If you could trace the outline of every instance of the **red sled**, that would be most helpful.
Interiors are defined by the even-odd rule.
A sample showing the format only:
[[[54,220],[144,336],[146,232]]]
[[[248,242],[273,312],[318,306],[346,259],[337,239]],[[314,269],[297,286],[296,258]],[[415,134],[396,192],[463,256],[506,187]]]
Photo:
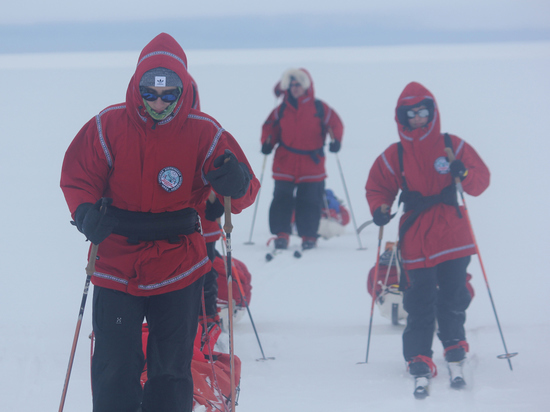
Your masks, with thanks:
[[[221,333],[221,329],[217,325],[210,329],[207,334],[203,334],[203,325],[199,324],[198,331],[194,343],[194,349],[191,367],[194,388],[193,397],[193,412],[227,412],[231,409],[230,354],[214,351],[214,346]],[[142,326],[142,344],[146,363],[142,372],[140,381],[142,389],[147,380],[147,343],[149,332],[148,326],[146,322]],[[234,374],[236,385],[236,400],[238,399],[241,370],[241,360],[234,354]],[[91,333],[92,347],[91,352],[93,356],[94,337]]]
[[[325,193],[324,203],[322,207],[321,217],[319,225],[318,234],[324,239],[329,239],[336,236],[339,236],[345,233],[345,227],[350,221],[350,215],[347,209],[341,200],[337,198],[332,190],[326,188]]]
[[[248,269],[244,263],[238,259],[232,258],[232,277],[233,281],[232,285],[233,311],[233,319],[236,323],[243,317],[246,310],[246,306],[250,304],[252,287],[251,282],[251,275]],[[217,255],[212,265],[218,274],[218,291],[217,304],[222,327],[225,331],[228,324],[228,290],[225,259],[221,256]]]
[[[345,226],[349,224],[350,220],[350,213],[341,200],[335,196],[334,192],[330,189],[326,189],[321,208],[321,217],[317,234],[325,240],[334,237],[339,236],[345,233]],[[293,210],[291,221],[292,233],[297,234],[296,224],[295,223],[295,213]]]

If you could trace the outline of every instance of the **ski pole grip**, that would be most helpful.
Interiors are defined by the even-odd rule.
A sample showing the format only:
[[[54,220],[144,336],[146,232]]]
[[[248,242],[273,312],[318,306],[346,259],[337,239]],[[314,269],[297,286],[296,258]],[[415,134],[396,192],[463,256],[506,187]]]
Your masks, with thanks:
[[[444,149],[447,154],[449,161],[449,163],[453,162],[455,160],[455,156],[451,148],[447,147]]]
[[[232,232],[233,226],[231,220],[231,197],[225,195],[224,200],[224,211],[225,215],[224,230],[228,235]]]
[[[333,142],[335,141],[334,133],[331,127],[329,127],[328,130],[329,135],[332,143]]]
[[[444,149],[447,154],[449,160],[449,164],[453,162],[456,159],[454,154],[451,148],[447,147]],[[455,181],[458,185],[459,184],[461,183],[460,178],[456,176]]]
[[[224,211],[225,215],[224,230],[228,235],[232,232],[233,226],[231,220],[231,197],[229,196],[224,196]],[[224,162],[225,163],[229,162],[229,158],[226,158]]]
[[[95,271],[95,263],[97,259],[98,247],[100,245],[93,244],[92,242],[92,245],[89,258],[88,263],[85,270],[88,276],[91,277]],[[101,204],[100,211],[102,215],[105,215],[107,211],[108,202],[106,198],[102,198],[102,202]]]
[[[449,160],[449,164],[453,162],[456,158],[453,152],[452,148],[447,147],[444,149],[447,154]],[[459,177],[456,177],[455,179],[456,185],[458,189],[462,196],[463,192],[462,183]]]

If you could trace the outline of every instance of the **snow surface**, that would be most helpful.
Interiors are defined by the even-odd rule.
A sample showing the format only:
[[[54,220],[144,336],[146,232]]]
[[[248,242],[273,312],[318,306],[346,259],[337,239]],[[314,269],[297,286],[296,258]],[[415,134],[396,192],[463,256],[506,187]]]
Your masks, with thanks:
[[[548,96],[550,92],[550,42],[524,43],[321,49],[189,51],[189,67],[199,86],[204,111],[218,119],[240,142],[259,177],[264,175],[252,245],[243,245],[249,239],[254,207],[234,217],[233,256],[246,263],[253,277],[251,309],[265,354],[277,359],[257,362],[262,355],[247,317],[235,325],[235,350],[243,363],[239,411],[443,411],[548,411],[549,332],[547,291],[550,287],[549,267],[548,160]],[[466,391],[450,390],[439,341],[433,341],[439,376],[433,380],[431,397],[421,402],[412,397],[412,380],[407,376],[401,354],[401,326],[393,326],[375,310],[368,364],[357,364],[365,360],[371,300],[365,289],[366,277],[376,258],[378,228],[370,226],[361,233],[360,242],[368,250],[358,251],[359,242],[351,223],[342,237],[319,241],[319,247],[297,260],[287,253],[266,264],[267,214],[273,187],[270,156],[263,171],[259,139],[261,125],[276,102],[271,92],[282,71],[291,66],[306,67],[313,76],[317,97],[326,100],[341,116],[346,126],[343,147],[339,155],[357,224],[370,219],[363,188],[373,160],[398,137],[392,113],[398,96],[408,81],[420,81],[435,94],[442,114],[442,130],[457,134],[473,145],[492,171],[491,187],[479,198],[466,198],[509,352],[519,352],[510,371],[507,362],[496,357],[504,351],[477,258],[470,265],[476,296],[468,312],[467,333],[470,349]],[[122,101],[140,51],[122,53],[0,55],[0,72],[4,93],[1,100],[2,148],[0,156],[2,236],[0,242],[0,371],[0,410],[27,412],[58,409],[84,284],[87,243],[69,223],[70,217],[58,182],[64,152],[82,125],[106,106]],[[91,329],[91,304],[88,300],[66,402],[65,411],[91,410],[88,335]],[[335,155],[328,154],[328,186],[348,204]],[[395,240],[397,229],[394,221],[385,228],[384,242]]]

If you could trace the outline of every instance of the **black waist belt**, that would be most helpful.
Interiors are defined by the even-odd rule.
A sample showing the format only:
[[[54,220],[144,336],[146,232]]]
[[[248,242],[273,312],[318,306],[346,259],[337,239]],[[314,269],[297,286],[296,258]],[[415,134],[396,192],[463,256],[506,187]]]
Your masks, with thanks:
[[[438,195],[426,196],[421,195],[420,192],[407,190],[402,191],[399,201],[399,203],[404,202],[404,211],[405,213],[412,210],[412,212],[403,223],[400,228],[400,239],[403,239],[403,236],[406,232],[413,224],[421,213],[438,203],[442,203],[453,206],[456,208],[458,216],[462,218],[457,198],[456,187],[453,183],[443,189]]]
[[[320,149],[308,150],[302,150],[291,147],[285,144],[284,142],[280,141],[280,145],[287,150],[293,153],[304,155],[309,155],[316,165],[320,162],[320,157],[324,157],[325,156],[324,152],[323,147],[319,148]]]
[[[128,238],[128,243],[135,244],[143,241],[167,240],[171,243],[178,243],[182,240],[178,237],[184,235],[188,235],[200,230],[200,221],[196,210],[192,208],[187,208],[172,212],[164,212],[158,213],[129,211],[110,206],[107,212],[118,219],[118,223],[112,232]]]

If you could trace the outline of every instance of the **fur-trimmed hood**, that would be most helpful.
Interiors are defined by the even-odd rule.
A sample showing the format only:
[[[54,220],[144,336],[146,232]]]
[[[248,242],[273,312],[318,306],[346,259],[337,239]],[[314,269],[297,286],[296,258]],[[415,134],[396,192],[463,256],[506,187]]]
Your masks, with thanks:
[[[288,90],[290,86],[291,81],[294,80],[298,82],[306,90],[310,88],[311,84],[311,79],[309,73],[304,69],[300,69],[292,68],[285,71],[282,76],[280,82],[280,88],[283,90]]]
[[[306,69],[302,68],[290,68],[285,71],[281,77],[280,81],[275,85],[274,92],[278,98],[282,93],[288,96],[289,92],[289,88],[290,84],[293,79],[299,82],[306,91],[305,95],[312,97],[314,96],[313,83],[312,78],[310,74]]]

